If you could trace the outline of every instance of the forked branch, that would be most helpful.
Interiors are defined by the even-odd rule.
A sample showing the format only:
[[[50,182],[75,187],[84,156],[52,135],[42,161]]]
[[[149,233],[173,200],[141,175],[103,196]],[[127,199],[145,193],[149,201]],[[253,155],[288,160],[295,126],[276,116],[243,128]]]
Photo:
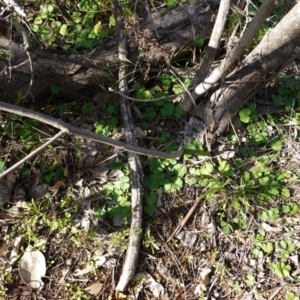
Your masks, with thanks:
[[[146,156],[158,157],[166,159],[180,157],[183,153],[183,147],[181,146],[178,151],[171,153],[167,153],[159,151],[142,148],[137,146],[128,144],[117,140],[82,129],[78,128],[67,123],[61,120],[51,117],[39,112],[37,112],[11,104],[0,101],[0,110],[8,112],[25,117],[37,120],[43,123],[50,125],[67,133],[72,134],[101,143],[121,149],[125,151],[131,152]]]

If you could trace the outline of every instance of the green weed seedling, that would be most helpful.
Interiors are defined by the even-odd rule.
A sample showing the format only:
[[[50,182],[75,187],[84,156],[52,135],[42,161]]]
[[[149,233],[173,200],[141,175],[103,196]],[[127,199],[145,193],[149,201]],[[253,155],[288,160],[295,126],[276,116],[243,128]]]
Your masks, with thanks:
[[[14,117],[14,119],[8,122],[5,127],[4,130],[5,134],[12,139],[20,139],[22,143],[26,148],[27,150],[31,150],[36,147],[41,143],[41,137],[37,130],[35,129],[40,127],[40,123],[38,121],[31,119],[16,117]]]
[[[68,283],[67,282],[66,286],[68,290],[68,292],[71,297],[72,294],[72,299],[76,299],[89,300],[91,299],[89,295],[87,295],[87,292],[81,287],[77,285],[71,285]]]
[[[58,7],[56,2],[49,1],[41,6],[39,14],[34,17],[32,24],[32,31],[38,34],[43,41],[49,46],[55,47],[59,46],[65,50],[80,48],[91,48],[102,39],[115,31],[115,21],[112,8],[111,3],[106,1],[77,0],[75,1],[66,2],[64,8],[66,17],[61,18],[59,12],[60,8]]]
[[[156,242],[155,239],[155,237],[151,234],[151,230],[150,227],[147,227],[144,234],[143,242],[143,246],[146,248],[150,249],[152,254],[156,253],[155,252],[155,251],[159,251],[159,247]]]
[[[291,267],[290,265],[283,262],[278,262],[276,263],[271,263],[269,266],[272,271],[277,275],[282,278],[285,278],[290,276]]]
[[[88,103],[84,103],[82,107],[82,113],[83,115],[87,115],[91,114],[94,110],[95,108],[94,104],[90,103],[92,102],[86,102]]]
[[[127,249],[128,245],[128,240],[130,232],[130,228],[129,230],[128,228],[121,231],[115,232],[111,235],[110,242],[112,246],[117,248],[121,250],[119,251],[124,251]]]
[[[259,219],[261,219],[263,221],[276,221],[280,216],[280,212],[278,208],[276,207],[270,209],[259,213]]]
[[[153,158],[149,163],[150,172],[149,176],[145,177],[144,183],[147,188],[151,191],[157,191],[161,186],[165,192],[175,192],[180,190],[183,186],[183,181],[182,179],[187,172],[187,168],[178,163],[176,159],[162,160],[164,159]]]
[[[245,279],[246,284],[250,287],[254,286],[256,283],[255,277],[251,274],[248,274],[246,280]]]
[[[296,249],[295,245],[291,240],[285,239],[286,240],[281,240],[276,242],[276,246],[279,252],[281,257],[284,258],[289,258],[295,250]]]
[[[258,115],[255,107],[252,102],[248,105],[248,107],[242,109],[239,113],[239,115],[241,122],[246,123],[254,122],[258,120]]]
[[[119,121],[117,116],[119,112],[119,108],[112,104],[105,106],[104,109],[106,115],[103,116],[101,120],[97,121],[94,123],[95,131],[96,133],[107,136],[111,136],[115,131],[118,125]]]
[[[300,300],[300,298],[297,296],[292,292],[288,291],[286,294],[286,298],[284,299],[289,300]]]
[[[111,197],[113,200],[108,206],[106,210],[102,209],[97,211],[96,213],[99,217],[103,217],[107,214],[111,216],[116,215],[120,216],[126,224],[126,220],[130,217],[131,213],[130,190],[130,184],[129,171],[128,166],[121,162],[115,162],[111,164],[111,169],[121,170],[120,175],[118,179],[113,183],[110,182],[102,186],[102,192],[104,197]]]
[[[264,144],[270,144],[271,148],[276,151],[281,151],[283,137],[280,135],[275,136],[277,137],[272,137],[269,132],[269,128],[273,128],[280,129],[282,126],[276,117],[272,116],[271,115],[267,117],[266,121],[262,120],[258,122],[258,115],[256,109],[252,103],[249,106],[243,109],[239,112],[239,116],[242,123],[249,124],[247,127],[248,135],[248,139],[251,145],[256,146]]]
[[[152,191],[150,191],[150,194],[145,197],[145,199],[144,212],[148,215],[153,215],[155,213],[156,209],[156,205],[158,198],[158,196],[156,192]]]
[[[41,182],[50,185],[54,184],[58,181],[62,181],[65,179],[64,174],[64,169],[56,164],[56,162],[52,165],[48,165],[43,172],[41,178]]]
[[[297,78],[289,78],[285,77],[285,74],[281,74],[283,75],[278,79],[280,85],[278,89],[277,88],[277,92],[272,95],[272,101],[273,99],[275,105],[283,105],[289,107],[293,106],[295,104],[300,104],[300,98],[299,100],[300,92],[300,86],[299,79]]]
[[[299,212],[299,207],[297,203],[293,202],[289,202],[289,203],[282,205],[282,212],[286,214],[295,215]],[[284,197],[288,199],[290,197],[290,193],[288,189],[283,189],[285,190],[281,192],[284,193]]]

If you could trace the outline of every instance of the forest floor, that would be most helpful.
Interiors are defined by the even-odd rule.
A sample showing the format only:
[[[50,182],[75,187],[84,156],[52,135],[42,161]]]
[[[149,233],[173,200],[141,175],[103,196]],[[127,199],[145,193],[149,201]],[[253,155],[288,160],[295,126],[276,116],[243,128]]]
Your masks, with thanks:
[[[185,150],[182,157],[170,160],[147,157],[142,158],[144,197],[143,237],[136,274],[125,293],[115,291],[122,269],[128,243],[131,212],[130,177],[126,152],[75,136],[65,135],[57,140],[43,152],[0,179],[0,299],[173,299],[234,299],[299,300],[300,266],[299,260],[300,242],[300,170],[299,112],[300,91],[299,64],[295,63],[283,72],[254,98],[237,116],[226,133],[218,138],[210,153],[205,145],[205,137],[187,138],[187,128],[195,127],[198,122],[171,101],[132,102],[131,107],[139,146],[169,152],[175,151],[184,140]],[[103,89],[90,98],[80,97],[75,103],[64,99],[58,86],[51,86],[51,92],[44,106],[32,108],[71,124],[119,140],[125,140],[118,97]],[[52,127],[33,120],[1,112],[0,119],[0,174],[23,158],[56,133]],[[173,65],[175,72],[162,68],[157,72],[134,78],[129,85],[130,95],[141,100],[180,93],[192,82],[188,70],[197,68],[190,57],[184,57]],[[24,282],[29,274],[38,282],[42,278],[43,284],[37,292]],[[29,246],[36,249],[37,257],[28,263],[21,263]],[[197,207],[184,224],[182,223],[196,202]]]
[[[136,277],[125,294],[113,292],[122,268],[128,240],[130,217],[130,186],[126,153],[76,137],[63,137],[32,161],[28,161],[18,170],[1,179],[1,200],[10,199],[4,203],[1,212],[0,232],[1,286],[2,299],[31,299],[33,293],[37,299],[152,299],[157,297],[163,299],[298,299],[300,272],[298,257],[300,246],[299,135],[297,106],[288,106],[281,112],[271,115],[257,113],[262,107],[263,97],[270,102],[282,92],[299,97],[297,79],[293,79],[295,90],[283,91],[280,79],[270,94],[266,90],[249,105],[252,119],[244,120],[242,112],[234,123],[235,132],[231,130],[219,140],[212,152],[208,153],[200,142],[193,140],[187,144],[184,156],[178,159],[168,160],[153,158],[144,159],[144,202],[143,238]],[[45,109],[54,117],[62,116],[65,121],[83,128],[104,132],[117,139],[124,139],[117,100],[97,96],[89,102],[61,103],[62,99],[52,99]],[[164,116],[164,103],[133,107],[135,124],[144,135],[140,142],[142,146],[149,148],[177,148],[173,144],[183,139],[184,128],[188,119],[173,110],[169,116]],[[53,133],[51,128],[33,121],[5,114],[2,118],[1,154],[3,166],[14,164]],[[34,246],[44,254],[47,268],[44,288],[37,293],[25,285],[19,275],[18,260],[28,245]],[[198,207],[178,234],[172,234],[197,200]]]

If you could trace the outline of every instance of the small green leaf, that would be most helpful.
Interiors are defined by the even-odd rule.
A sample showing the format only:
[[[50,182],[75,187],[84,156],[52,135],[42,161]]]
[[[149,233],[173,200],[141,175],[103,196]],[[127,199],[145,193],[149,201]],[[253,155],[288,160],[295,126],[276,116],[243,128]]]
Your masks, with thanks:
[[[4,172],[6,168],[5,163],[3,160],[0,160],[0,174]]]
[[[279,276],[283,278],[288,277],[290,274],[291,267],[283,262],[277,262],[279,263],[269,265],[272,271],[273,271]]]
[[[115,20],[114,15],[111,15],[109,19],[109,25],[108,23],[109,28],[114,27],[115,27]]]
[[[92,113],[95,107],[92,103],[88,102],[89,103],[85,103],[82,107],[82,114],[87,115],[91,113],[91,111]]]
[[[209,162],[206,162],[202,167],[200,170],[201,172],[201,174],[206,175],[211,175],[213,173],[214,169],[214,164]]]
[[[286,188],[283,188],[281,191],[282,198],[283,197],[287,199],[290,198],[290,190]]]
[[[253,286],[255,283],[255,278],[252,274],[248,274],[250,275],[247,275],[247,279],[245,281],[248,286]]]
[[[167,3],[168,8],[173,8],[177,5],[176,4],[175,0],[166,0],[166,5]]]
[[[184,112],[183,108],[179,107],[176,107],[175,109],[175,113],[177,116],[181,116],[185,113]]]
[[[178,177],[182,177],[186,175],[187,171],[187,167],[185,166],[180,165],[182,164],[178,164],[174,166],[173,170],[177,171],[176,172]]]
[[[117,109],[115,105],[108,105],[106,110],[108,114],[110,114],[117,113]]]
[[[204,39],[202,37],[198,36],[196,37],[194,42],[196,46],[201,47],[204,45]]]
[[[163,116],[167,117],[172,115],[173,113],[174,115],[174,104],[170,103],[165,103],[161,109],[160,108],[160,112],[162,115]]]
[[[218,171],[224,176],[228,176],[226,177],[232,176],[233,172],[233,170],[229,163],[226,161],[220,161],[219,164]]]
[[[265,221],[269,219],[269,217],[267,213],[268,212],[262,211],[264,212],[259,213],[259,219],[262,219],[260,220]]]
[[[151,99],[152,97],[152,95],[150,91],[148,90],[139,90],[137,93],[137,98],[140,99]]]
[[[46,7],[47,12],[50,14],[54,12],[55,6],[52,4],[48,4]]]
[[[272,141],[270,145],[272,149],[276,151],[280,151],[282,147],[282,143],[281,139],[276,139]]]
[[[285,240],[281,240],[280,242],[279,240],[278,246],[283,250],[287,250],[288,246],[287,242]]]
[[[251,119],[250,118],[251,110],[249,108],[245,108],[243,109],[239,112],[240,120],[244,123],[249,123]]]
[[[220,224],[224,233],[227,234],[231,233],[233,231],[233,227],[231,226],[232,225],[224,221],[221,221]]]
[[[247,171],[245,171],[242,176],[243,180],[246,182],[248,182],[250,180],[251,176],[249,172]]]
[[[159,136],[158,141],[160,144],[165,143],[171,136],[170,132],[166,131],[168,132],[164,132]]]
[[[60,28],[59,33],[64,36],[67,34],[67,30],[68,26],[67,24],[63,24]]]
[[[157,193],[153,191],[152,192],[151,190],[150,195],[146,196],[145,200],[146,202],[149,206],[154,205],[156,204],[157,198]]]
[[[267,253],[269,253],[273,252],[274,248],[272,243],[270,242],[266,242],[268,243],[264,243],[262,246],[263,251]]]
[[[290,214],[293,215],[294,215],[298,213],[299,207],[297,203],[290,203],[290,209],[291,207]]]
[[[144,116],[152,119],[156,117],[157,115],[157,114],[155,110],[152,106],[148,107],[147,107],[145,112],[144,115]]]
[[[119,177],[120,188],[123,190],[127,190],[130,186],[129,182],[129,178],[128,176],[124,176],[120,178]]]
[[[172,91],[176,94],[182,93],[184,91],[184,87],[182,85],[174,84],[172,88]]]
[[[97,34],[101,32],[102,30],[102,25],[100,20],[99,22],[98,22],[93,26],[93,30],[95,34]]]
[[[61,92],[61,88],[60,87],[55,85],[51,85],[50,88],[52,95],[57,95]]]
[[[197,178],[191,174],[187,174],[185,177],[185,183],[189,185],[190,186],[194,186],[197,182]]]
[[[161,81],[164,87],[168,88],[171,85],[172,81],[172,76],[168,74],[162,74],[160,80],[161,78]]]
[[[300,298],[295,295],[295,294],[291,292],[287,292],[285,300],[300,300]]]
[[[150,216],[154,214],[156,210],[156,207],[154,206],[144,206],[144,210],[145,214],[146,214]]]

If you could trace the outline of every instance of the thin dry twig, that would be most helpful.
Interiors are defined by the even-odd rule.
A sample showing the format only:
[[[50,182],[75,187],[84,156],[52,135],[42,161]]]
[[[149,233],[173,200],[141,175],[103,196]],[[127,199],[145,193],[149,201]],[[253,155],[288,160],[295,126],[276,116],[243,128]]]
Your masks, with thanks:
[[[59,132],[53,137],[48,141],[38,148],[36,149],[25,157],[9,168],[0,174],[0,179],[4,177],[11,172],[15,170],[19,167],[24,163],[37,155],[44,150],[51,144],[60,137],[67,131],[64,130],[62,130]]]
[[[22,96],[22,99],[26,99],[26,97],[30,94],[33,83],[34,76],[33,73],[33,65],[32,60],[30,54],[28,50],[29,46],[29,42],[27,34],[25,29],[20,23],[15,20],[13,20],[11,15],[11,20],[9,20],[11,22],[11,26],[14,26],[18,32],[22,35],[23,43],[23,47],[26,54],[28,58],[29,59],[25,61],[25,63],[29,62],[30,70],[30,81],[28,89],[24,96]],[[8,0],[6,4],[13,7],[16,11],[18,13],[19,8],[18,4],[13,1]],[[8,21],[8,20],[2,17],[0,17],[0,20],[4,21]],[[14,68],[13,67],[9,67],[10,71]],[[12,57],[12,55],[10,55],[10,60]],[[20,63],[19,66],[21,65]]]
[[[190,209],[186,215],[181,221],[171,235],[168,239],[167,242],[168,242],[181,231],[198,206],[201,200],[205,198],[207,194],[206,193],[207,189],[204,189],[204,190],[200,196],[196,199],[193,205]]]
[[[128,161],[130,169],[131,185],[131,200],[132,210],[131,225],[129,243],[121,275],[116,288],[117,291],[124,291],[128,284],[135,274],[139,256],[139,251],[142,234],[142,179],[141,172],[142,174],[140,156],[133,153],[128,153]],[[125,28],[120,0],[114,0],[115,12],[115,17],[117,21],[118,36],[119,38],[118,55],[121,66],[119,70],[119,90],[124,94],[128,94],[128,89],[125,64],[127,59],[127,41],[124,32]],[[129,101],[120,95],[120,106],[125,129],[126,142],[132,145],[136,145],[136,141],[134,133],[134,125],[132,118]]]
[[[178,157],[182,155],[184,150],[182,145],[176,152],[170,153],[147,149],[132,145],[104,136],[82,129],[78,128],[67,123],[61,120],[51,117],[39,112],[37,112],[11,104],[0,101],[0,110],[8,112],[22,116],[34,119],[52,126],[56,128],[64,131],[69,134],[72,134],[88,139],[105,144],[127,151],[135,153],[142,155],[155,157],[166,158],[174,158]]]
[[[198,206],[200,202],[199,200],[196,200],[193,205],[190,209],[189,211],[184,218],[185,219],[182,219],[176,228],[168,239],[167,242],[171,241],[171,239],[179,233],[185,225],[194,212]]]

